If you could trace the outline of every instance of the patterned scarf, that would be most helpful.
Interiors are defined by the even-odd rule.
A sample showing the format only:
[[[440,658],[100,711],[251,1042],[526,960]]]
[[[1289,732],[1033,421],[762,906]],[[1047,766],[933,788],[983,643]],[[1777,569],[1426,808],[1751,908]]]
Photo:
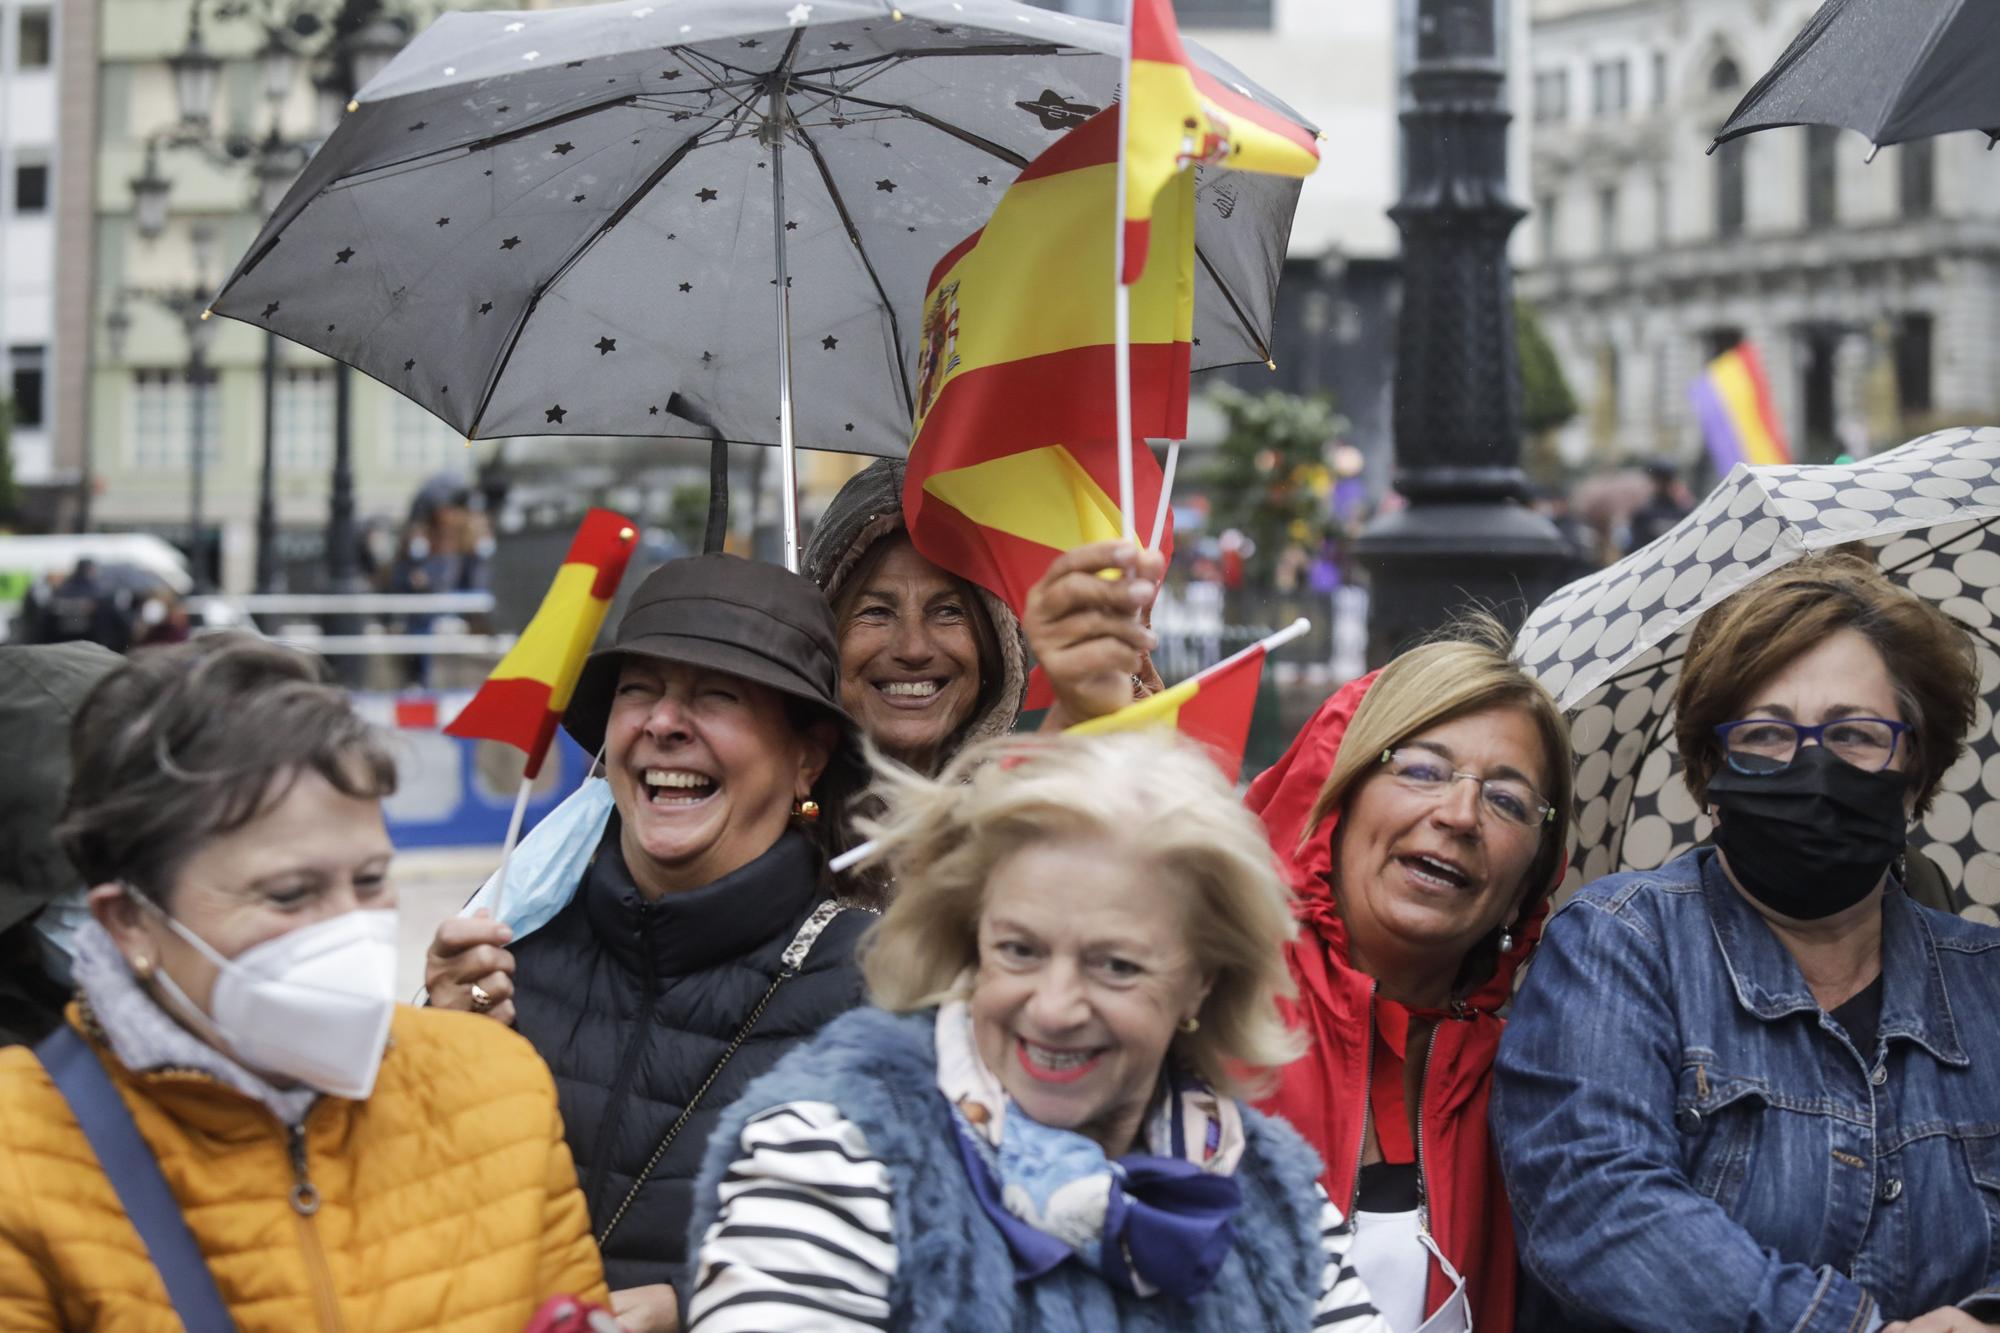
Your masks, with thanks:
[[[1148,1115],[1143,1140],[1148,1150],[1110,1160],[1098,1144],[1080,1133],[1041,1125],[1016,1108],[976,1051],[968,1003],[958,998],[939,1007],[936,1024],[939,1090],[952,1108],[960,1152],[976,1197],[1009,1244],[1018,1281],[1033,1280],[1072,1257],[1123,1290],[1145,1298],[1160,1293],[1191,1300],[1212,1285],[1234,1241],[1233,1217],[1242,1202],[1233,1174],[1245,1146],[1238,1106],[1187,1075],[1169,1073],[1166,1093]],[[960,994],[970,990],[970,976],[961,978]]]

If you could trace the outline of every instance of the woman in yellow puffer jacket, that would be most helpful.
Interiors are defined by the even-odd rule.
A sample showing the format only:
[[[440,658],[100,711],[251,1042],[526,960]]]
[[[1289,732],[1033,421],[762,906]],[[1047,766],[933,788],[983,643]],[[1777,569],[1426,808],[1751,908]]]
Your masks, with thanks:
[[[90,890],[91,917],[74,939],[77,999],[49,1044],[0,1052],[0,1330],[340,1329],[356,1333],[519,1331],[549,1295],[605,1300],[604,1284],[547,1069],[522,1038],[477,1016],[394,1005],[396,919],[380,800],[394,788],[394,763],[312,658],[248,638],[219,636],[137,660],[106,677],[82,707],[73,730],[73,786],[60,837]],[[149,1206],[145,1185],[165,1186]]]

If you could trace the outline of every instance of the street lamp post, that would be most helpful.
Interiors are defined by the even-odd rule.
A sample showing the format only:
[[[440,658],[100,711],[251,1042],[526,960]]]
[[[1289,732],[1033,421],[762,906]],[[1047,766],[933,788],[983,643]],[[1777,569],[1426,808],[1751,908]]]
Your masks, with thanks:
[[[1407,174],[1402,199],[1389,211],[1403,236],[1403,291],[1394,393],[1395,486],[1409,504],[1372,520],[1357,542],[1356,552],[1372,575],[1368,659],[1378,665],[1472,605],[1486,606],[1513,623],[1560,582],[1567,549],[1554,525],[1522,504],[1526,480],[1520,469],[1521,394],[1507,238],[1524,213],[1507,198],[1505,75],[1493,0],[1416,0],[1416,60],[1407,77],[1410,102],[1402,114]]]

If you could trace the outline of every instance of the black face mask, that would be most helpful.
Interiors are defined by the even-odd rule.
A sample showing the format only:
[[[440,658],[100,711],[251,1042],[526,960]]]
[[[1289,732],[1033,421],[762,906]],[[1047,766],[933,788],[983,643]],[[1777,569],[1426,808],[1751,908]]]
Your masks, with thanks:
[[[1708,784],[1708,797],[1722,813],[1711,835],[1737,881],[1753,898],[1786,917],[1808,921],[1833,915],[1863,900],[1906,847],[1906,776],[1893,770],[1869,774],[1841,760],[1823,745],[1804,746],[1785,770],[1760,777],[1743,774],[1725,766]]]

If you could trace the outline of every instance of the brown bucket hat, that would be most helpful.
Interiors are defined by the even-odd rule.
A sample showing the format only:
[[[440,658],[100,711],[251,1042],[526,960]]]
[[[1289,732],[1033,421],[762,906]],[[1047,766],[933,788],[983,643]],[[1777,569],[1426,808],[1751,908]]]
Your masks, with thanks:
[[[563,719],[565,729],[592,755],[602,746],[622,658],[634,655],[707,668],[755,682],[817,707],[840,727],[841,739],[822,779],[852,790],[864,774],[854,723],[838,701],[838,631],[824,594],[808,580],[779,566],[724,554],[708,554],[669,561],[647,574],[634,593],[610,645],[588,657]]]

